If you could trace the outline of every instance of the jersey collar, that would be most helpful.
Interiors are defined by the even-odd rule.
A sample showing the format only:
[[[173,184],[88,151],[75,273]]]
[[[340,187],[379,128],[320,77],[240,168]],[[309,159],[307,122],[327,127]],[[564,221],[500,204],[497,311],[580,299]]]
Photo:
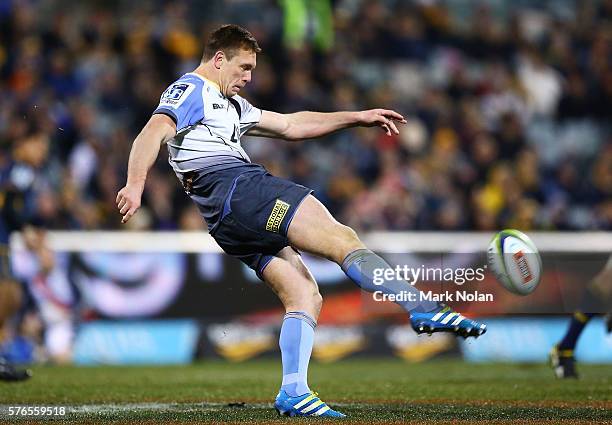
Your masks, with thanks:
[[[208,79],[197,73],[193,72],[190,72],[186,74],[195,76],[199,78],[210,85],[214,87],[220,93],[221,93],[220,86],[216,83]]]

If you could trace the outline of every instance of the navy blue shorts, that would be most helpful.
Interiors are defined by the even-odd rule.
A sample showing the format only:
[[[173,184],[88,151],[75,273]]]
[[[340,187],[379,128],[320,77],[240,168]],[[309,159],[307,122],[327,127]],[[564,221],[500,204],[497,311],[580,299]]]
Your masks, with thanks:
[[[290,245],[287,236],[289,225],[302,200],[311,193],[311,189],[284,179],[273,176],[258,164],[246,164],[242,166],[201,175],[195,172],[187,176],[191,184],[186,187],[184,175],[182,180],[187,192],[197,205],[208,224],[210,233],[223,250],[230,255],[238,258],[254,270],[261,279],[264,269],[276,254],[285,247]]]

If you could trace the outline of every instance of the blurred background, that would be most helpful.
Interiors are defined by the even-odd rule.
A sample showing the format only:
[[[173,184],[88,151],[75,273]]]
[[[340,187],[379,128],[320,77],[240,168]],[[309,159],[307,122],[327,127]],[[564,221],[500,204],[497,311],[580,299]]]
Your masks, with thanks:
[[[369,129],[345,131],[312,143],[297,144],[266,140],[242,140],[254,162],[261,162],[273,173],[312,187],[333,214],[358,230],[493,230],[503,226],[529,229],[609,229],[612,218],[612,148],[610,130],[612,79],[610,56],[612,1],[322,1],[144,1],[1,1],[0,6],[0,139],[3,162],[34,133],[47,153],[39,149],[41,182],[33,207],[49,229],[119,229],[114,199],[125,179],[127,158],[131,143],[157,105],[161,92],[180,75],[198,66],[205,35],[218,24],[235,21],[254,33],[263,50],[246,97],[260,108],[289,112],[306,109],[324,111],[386,107],[398,110],[410,119],[399,138]],[[173,179],[162,156],[149,178],[139,226],[150,229],[202,228],[181,188]]]
[[[238,23],[252,32],[263,49],[251,84],[241,94],[258,107],[281,112],[351,110],[379,107],[393,108],[408,118],[398,137],[372,129],[351,129],[318,140],[299,143],[245,137],[241,142],[253,160],[278,175],[313,188],[316,195],[339,220],[361,232],[389,232],[389,240],[403,240],[400,231],[483,231],[489,236],[503,227],[532,231],[609,231],[612,221],[612,54],[612,1],[333,0],[124,1],[0,0],[0,171],[5,199],[8,185],[21,191],[23,200],[0,224],[0,235],[7,238],[12,220],[31,223],[50,231],[123,230],[115,204],[116,193],[124,185],[131,142],[157,106],[160,94],[170,83],[199,64],[205,35],[221,23]],[[166,336],[180,339],[166,361],[186,361],[198,356],[214,355],[239,360],[276,349],[276,334],[282,310],[272,294],[243,267],[208,245],[198,252],[151,252],[149,234],[134,236],[143,252],[124,253],[125,239],[118,238],[105,253],[95,252],[100,234],[74,233],[81,243],[61,248],[66,232],[48,240],[49,251],[42,250],[44,235],[14,250],[11,266],[25,289],[20,312],[12,321],[4,349],[18,361],[155,362],[165,358],[155,341],[168,348]],[[319,332],[318,358],[331,360],[377,347],[388,353],[406,353],[424,343],[412,335],[395,310],[372,314],[363,308],[361,296],[339,271],[310,258],[326,299]],[[141,210],[128,226],[133,231],[205,231],[205,225],[168,166],[164,149],[149,175]],[[553,257],[545,282],[585,285],[604,264],[611,245],[607,232],[603,248],[589,253],[589,239],[554,240],[546,247],[576,245],[571,258]],[[553,283],[528,302],[511,297],[481,314],[568,312]],[[417,348],[413,360],[460,349],[452,339],[433,338],[425,348]],[[483,264],[480,254],[487,246],[475,244],[464,247],[457,264]],[[411,262],[437,261],[456,247],[449,241]],[[551,341],[545,340],[531,361],[548,349]],[[553,293],[559,305],[545,310]]]

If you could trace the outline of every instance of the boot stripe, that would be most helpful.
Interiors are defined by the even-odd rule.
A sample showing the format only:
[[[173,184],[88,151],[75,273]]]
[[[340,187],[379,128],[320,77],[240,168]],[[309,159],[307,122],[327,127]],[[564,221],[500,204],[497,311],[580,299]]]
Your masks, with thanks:
[[[431,320],[434,321],[436,321],[440,319],[446,312],[447,311],[442,310],[433,316]]]
[[[298,409],[307,404],[312,400],[316,398],[312,393],[311,395],[310,395],[295,405],[293,407],[296,409]]]
[[[456,316],[458,316],[458,313],[454,312],[450,313],[441,321],[441,324],[447,324],[450,320]]]
[[[460,324],[460,323],[466,318],[461,315],[459,315],[451,325],[452,326],[456,326]]]
[[[319,416],[331,409],[326,405],[325,406],[317,411],[312,415],[316,416]]]
[[[302,411],[300,412],[305,414],[319,408],[320,406],[324,404],[321,400],[318,400],[301,410]]]

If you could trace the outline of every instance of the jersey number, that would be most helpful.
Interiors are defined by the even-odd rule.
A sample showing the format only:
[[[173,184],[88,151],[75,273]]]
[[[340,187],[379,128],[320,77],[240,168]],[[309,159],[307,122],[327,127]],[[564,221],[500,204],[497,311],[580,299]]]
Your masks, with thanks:
[[[239,143],[239,141],[237,137],[237,134],[239,134],[239,131],[238,126],[234,125],[234,129],[231,138],[230,137],[231,142],[235,143]]]

